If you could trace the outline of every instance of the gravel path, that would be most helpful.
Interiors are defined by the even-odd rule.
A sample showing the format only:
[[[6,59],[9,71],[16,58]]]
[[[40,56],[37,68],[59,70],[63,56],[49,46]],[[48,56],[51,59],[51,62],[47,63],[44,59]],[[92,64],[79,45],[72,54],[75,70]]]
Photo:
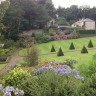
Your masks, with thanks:
[[[8,72],[15,67],[17,62],[23,59],[25,57],[18,56],[18,49],[11,57],[10,61],[8,62],[4,68],[0,70],[0,76],[1,76]]]

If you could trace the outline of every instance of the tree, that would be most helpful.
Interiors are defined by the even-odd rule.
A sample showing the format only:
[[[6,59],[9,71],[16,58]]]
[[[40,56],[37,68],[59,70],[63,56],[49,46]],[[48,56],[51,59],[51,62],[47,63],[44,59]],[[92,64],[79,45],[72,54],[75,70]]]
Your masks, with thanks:
[[[72,42],[69,48],[70,50],[74,50],[75,48],[73,42]]]
[[[0,32],[2,32],[2,31],[5,27],[3,23],[3,18],[5,14],[7,9],[8,9],[9,5],[9,4],[8,0],[1,2],[0,7]]]
[[[60,48],[58,52],[57,56],[64,56],[62,49]]]
[[[81,53],[88,53],[88,52],[85,46],[84,45],[81,51]]]
[[[51,52],[56,52],[54,46],[52,44]]]
[[[57,20],[57,24],[60,25],[69,25],[69,24],[64,17],[59,17]]]
[[[93,46],[92,41],[90,39],[88,46],[90,48],[94,47]]]

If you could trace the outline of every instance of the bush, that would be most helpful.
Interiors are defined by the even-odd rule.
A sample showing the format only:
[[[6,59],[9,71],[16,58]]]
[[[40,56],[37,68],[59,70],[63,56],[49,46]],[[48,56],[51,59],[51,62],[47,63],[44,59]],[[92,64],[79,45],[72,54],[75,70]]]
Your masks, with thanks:
[[[46,43],[52,41],[52,39],[50,35],[42,34],[44,35],[37,36],[36,39],[37,43]]]
[[[72,59],[66,59],[64,62],[64,64],[70,66],[72,68],[74,68],[74,64],[78,63],[77,62],[76,60]]]
[[[33,31],[32,36],[32,37],[36,37],[35,33]]]
[[[81,34],[96,34],[96,30],[79,30],[77,31]]]
[[[20,86],[22,84],[23,80],[27,79],[25,78],[30,78],[31,77],[30,73],[26,70],[18,69],[20,68],[16,68],[11,71],[6,75],[4,77],[3,81],[5,81],[5,86],[10,86],[8,85],[13,86]]]
[[[38,65],[38,53],[37,46],[34,44],[33,43],[31,48],[28,48],[26,49],[27,51],[26,50],[27,54],[26,59],[28,63],[27,65],[30,67],[37,65]]]
[[[85,46],[84,45],[81,51],[81,53],[88,53],[88,52]]]
[[[54,46],[52,44],[51,52],[56,52]]]
[[[90,39],[88,46],[90,48],[94,47],[93,46],[92,41]]]
[[[22,88],[20,89],[23,89],[25,93],[25,96],[75,96],[75,91],[77,87],[76,84],[78,82],[80,82],[74,78],[70,77],[67,78],[65,75],[61,75],[54,73],[56,72],[49,71],[45,71],[47,72],[44,72],[40,74],[37,75],[33,75],[32,78],[30,78],[24,81],[20,87]]]
[[[58,52],[57,56],[64,56],[62,49],[60,48]]]
[[[8,49],[6,48],[15,47],[16,46],[14,41],[12,40],[5,40],[4,43],[4,47],[2,48]]]
[[[72,42],[69,48],[70,50],[74,50],[75,48],[73,42]]]
[[[83,83],[78,87],[78,91],[77,96],[96,96],[96,73],[94,74]]]
[[[0,62],[5,62],[6,61],[8,56],[6,55],[0,55]]]

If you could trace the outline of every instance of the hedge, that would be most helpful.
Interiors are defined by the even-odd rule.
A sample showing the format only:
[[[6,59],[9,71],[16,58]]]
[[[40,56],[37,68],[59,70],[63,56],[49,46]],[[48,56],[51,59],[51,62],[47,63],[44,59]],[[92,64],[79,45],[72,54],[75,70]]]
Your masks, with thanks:
[[[78,30],[77,32],[81,34],[96,34],[96,30]]]

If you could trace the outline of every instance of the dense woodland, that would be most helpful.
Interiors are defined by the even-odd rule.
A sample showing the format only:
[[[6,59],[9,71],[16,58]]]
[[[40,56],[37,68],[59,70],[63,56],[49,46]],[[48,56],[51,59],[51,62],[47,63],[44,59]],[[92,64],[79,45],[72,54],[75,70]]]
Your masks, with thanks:
[[[3,1],[0,5],[0,31],[4,36],[7,39],[12,38],[10,39],[17,40],[18,38],[18,34],[23,31],[27,30],[36,29],[40,29],[44,28],[51,19],[55,19],[58,23],[59,24],[70,25],[81,18],[90,18],[96,21],[96,7],[90,8],[90,6],[84,6],[78,7],[77,5],[73,5],[68,8],[64,8],[60,7],[56,9],[53,4],[52,1],[53,0],[5,0],[7,1]]]

